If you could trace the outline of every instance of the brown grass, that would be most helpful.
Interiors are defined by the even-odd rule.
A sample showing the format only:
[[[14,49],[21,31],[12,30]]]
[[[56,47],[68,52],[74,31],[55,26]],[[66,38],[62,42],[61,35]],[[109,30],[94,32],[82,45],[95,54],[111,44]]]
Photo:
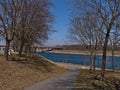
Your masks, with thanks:
[[[76,54],[88,54],[90,53],[86,50],[53,50],[53,52],[63,53]],[[110,56],[112,55],[112,51],[111,50],[107,50],[107,55]],[[115,56],[120,56],[120,51],[115,51]],[[102,50],[100,50],[98,51],[97,52],[98,55],[102,55]]]
[[[87,70],[81,69],[80,71],[80,75],[78,77],[77,86],[78,90],[120,90],[120,72],[117,72],[107,71],[105,77],[105,81],[101,81],[99,80],[99,76],[95,78],[96,75],[100,75],[100,70],[97,70],[95,74],[89,72],[89,70]]]
[[[26,58],[24,57],[20,58],[16,56],[14,57],[12,57],[12,61],[5,61],[4,57],[2,56],[0,56],[0,90],[21,90],[26,86],[30,85],[34,83],[51,77],[59,74],[65,71],[66,70],[58,66],[51,62],[50,62],[44,58],[36,55],[34,55]]]

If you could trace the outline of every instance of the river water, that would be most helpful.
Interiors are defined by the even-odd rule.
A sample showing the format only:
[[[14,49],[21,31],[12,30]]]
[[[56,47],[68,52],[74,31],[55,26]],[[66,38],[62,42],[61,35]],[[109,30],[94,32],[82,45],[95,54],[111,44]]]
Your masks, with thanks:
[[[34,53],[45,57],[46,58],[55,62],[61,62],[68,63],[77,64],[84,65],[88,66],[90,63],[90,59],[89,58],[90,56],[89,55],[81,54],[72,54],[60,53],[46,52],[34,52]],[[115,69],[120,70],[120,56],[114,56]],[[107,57],[106,61],[107,59],[106,68],[108,69],[112,69],[112,57],[111,56],[107,56]],[[96,67],[99,67],[97,68],[101,67],[102,57],[101,55],[97,55],[96,58]]]

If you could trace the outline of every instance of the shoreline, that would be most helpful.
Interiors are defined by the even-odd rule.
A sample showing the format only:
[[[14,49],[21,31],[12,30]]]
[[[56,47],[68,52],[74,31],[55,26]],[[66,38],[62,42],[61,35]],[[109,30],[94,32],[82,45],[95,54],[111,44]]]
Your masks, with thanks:
[[[67,63],[63,63],[63,64],[67,64],[67,65],[73,65],[73,64],[79,66],[81,68],[83,67],[83,68],[88,68],[89,66],[88,64],[86,64],[87,61],[86,60],[89,60],[89,58],[84,58],[82,59],[83,60],[85,59],[85,61],[82,61],[82,63],[80,62],[80,65],[79,62],[76,61],[76,62],[74,62],[73,58],[69,60],[72,60],[72,61],[68,61],[69,59],[67,60],[67,58],[64,59],[64,57],[63,58],[58,59],[58,62],[67,62]],[[48,54],[51,53],[52,54],[53,53],[54,55],[57,55],[57,53],[62,53],[62,54],[59,55],[61,55],[64,54],[65,55],[65,54],[71,56],[71,55],[75,55],[70,53],[66,53],[66,52],[63,53],[62,52],[54,52],[52,51],[52,52],[45,52],[48,53]],[[110,65],[109,64],[105,64],[108,65],[108,67],[106,66],[106,71],[108,69],[108,70],[112,70],[112,66],[111,66],[112,64]],[[101,66],[98,63],[96,63],[96,68],[101,68]],[[116,70],[118,70],[119,69],[120,70],[119,65],[118,64],[116,64],[117,66],[116,66]],[[97,56],[98,57],[98,60],[100,60],[101,61],[102,60],[102,56]],[[107,59],[112,58],[108,56]],[[85,54],[84,54],[82,52],[83,56],[85,56]],[[119,57],[114,57],[117,58],[117,61]],[[80,56],[78,54],[76,54],[77,56]],[[60,60],[60,59],[64,59],[64,60]],[[77,60],[77,58],[74,57]],[[66,60],[66,61],[63,61]],[[55,57],[55,56],[54,56]],[[57,58],[58,58],[58,57]],[[79,58],[79,57],[78,57]],[[52,58],[51,58],[52,59]],[[54,60],[54,59],[53,59]],[[98,61],[99,62],[99,61]],[[111,62],[110,62],[111,63]],[[83,63],[83,64],[82,64]],[[85,65],[86,64],[86,65]]]
[[[68,63],[59,62],[55,62],[55,64],[62,67],[67,68],[72,66],[73,68],[74,70],[74,68],[83,69],[90,69],[90,66],[78,64]],[[100,68],[96,67],[95,69],[97,70],[101,70],[101,66]],[[106,69],[104,70],[111,71],[112,71],[112,69]],[[115,72],[120,72],[120,70],[115,70]]]
[[[51,51],[46,51],[48,52],[57,53],[70,54],[79,54],[88,55],[90,54],[86,51],[73,50],[55,50]],[[108,53],[107,56],[112,56],[109,51],[106,52]],[[102,52],[99,52],[96,54],[102,56]],[[113,55],[116,56],[120,56],[120,54],[115,54],[117,55]]]

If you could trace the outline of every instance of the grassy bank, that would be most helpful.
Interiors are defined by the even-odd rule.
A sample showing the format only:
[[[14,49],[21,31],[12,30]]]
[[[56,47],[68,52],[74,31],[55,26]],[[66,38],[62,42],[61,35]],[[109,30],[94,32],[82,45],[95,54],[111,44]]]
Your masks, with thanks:
[[[100,75],[100,71],[98,69],[95,74],[89,72],[89,70],[81,69],[80,72],[79,77],[78,75],[77,86],[78,89],[76,90],[120,90],[120,72],[118,72],[106,71],[106,73],[105,78],[106,78],[104,82],[103,80],[103,82],[99,80],[100,76],[98,75]]]
[[[11,57],[10,61],[5,61],[4,57],[2,56],[0,56],[0,90],[24,90],[22,89],[26,86],[28,86],[36,82],[52,77],[61,73],[65,71],[66,70],[62,68],[49,61],[42,57],[35,55],[31,55],[33,56],[30,56],[26,58],[26,56],[24,56],[20,58],[17,56]]]
[[[76,54],[88,54],[90,53],[86,50],[54,50],[51,52],[63,53]],[[110,56],[112,55],[112,51],[111,50],[107,50],[107,55]],[[120,56],[120,51],[115,51],[115,56]],[[98,51],[97,52],[98,55],[102,55],[102,50],[100,50]]]

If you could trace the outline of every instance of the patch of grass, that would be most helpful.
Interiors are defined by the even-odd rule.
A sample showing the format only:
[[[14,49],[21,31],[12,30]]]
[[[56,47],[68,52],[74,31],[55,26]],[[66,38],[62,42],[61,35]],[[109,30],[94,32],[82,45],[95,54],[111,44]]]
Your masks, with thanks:
[[[33,55],[26,57],[27,56],[20,57],[17,55],[15,55],[11,57],[10,61],[5,61],[4,57],[2,56],[0,56],[0,90],[24,90],[22,89],[26,86],[28,86],[36,82],[52,77],[61,73],[65,71],[65,69],[58,66],[46,59],[42,57],[37,55]]]
[[[101,81],[99,80],[100,70],[97,70],[95,74],[89,72],[89,70],[81,69],[80,72],[79,77],[78,75],[77,86],[78,89],[76,90],[120,90],[120,72],[118,72],[106,71],[105,77],[105,81]],[[97,77],[95,76],[98,75]]]
[[[53,52],[65,53],[76,54],[89,54],[89,51],[87,50],[53,50]],[[118,50],[116,51],[115,52],[115,56],[120,56],[120,51]],[[103,51],[102,53],[102,50],[101,50],[97,51],[98,56],[99,55],[102,55]],[[107,55],[111,55],[110,56],[112,55],[111,50],[107,50]]]

